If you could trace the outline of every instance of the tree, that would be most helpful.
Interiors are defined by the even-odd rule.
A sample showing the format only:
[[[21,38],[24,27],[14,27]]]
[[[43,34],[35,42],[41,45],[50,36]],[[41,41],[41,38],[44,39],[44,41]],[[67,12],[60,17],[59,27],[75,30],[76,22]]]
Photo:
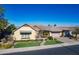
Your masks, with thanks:
[[[0,13],[3,13],[4,12],[4,8],[2,7],[0,7]]]
[[[58,25],[54,24],[54,28],[55,27]]]
[[[4,8],[0,7],[0,30],[4,30],[8,25],[8,23],[7,19],[4,18]]]
[[[4,8],[0,7],[0,19],[4,17]]]
[[[16,28],[17,27],[13,24],[9,25],[6,29],[6,31],[8,34],[12,34]]]
[[[51,26],[49,23],[48,26]]]
[[[7,20],[6,18],[5,20],[4,13],[5,9],[1,7],[0,8],[0,41],[4,38],[8,37],[9,36],[10,38],[10,33],[11,35],[16,28],[14,24],[10,24]]]
[[[5,28],[6,29],[8,25],[8,21],[4,18],[4,8],[0,7],[0,40],[4,38],[5,37],[5,33],[4,35],[5,32]]]
[[[79,33],[79,27],[75,27],[75,30],[72,32],[75,34],[75,38],[77,41],[77,37]]]
[[[6,29],[8,25],[8,21],[5,19],[0,19],[0,30],[2,30]]]

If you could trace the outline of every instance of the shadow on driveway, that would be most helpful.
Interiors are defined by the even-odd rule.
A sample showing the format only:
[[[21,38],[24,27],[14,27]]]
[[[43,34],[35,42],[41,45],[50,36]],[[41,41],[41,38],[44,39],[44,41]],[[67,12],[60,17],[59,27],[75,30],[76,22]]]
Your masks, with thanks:
[[[55,48],[44,49],[32,51],[26,51],[13,53],[3,54],[4,55],[78,55],[79,53],[79,45],[75,45],[71,46],[68,46]]]

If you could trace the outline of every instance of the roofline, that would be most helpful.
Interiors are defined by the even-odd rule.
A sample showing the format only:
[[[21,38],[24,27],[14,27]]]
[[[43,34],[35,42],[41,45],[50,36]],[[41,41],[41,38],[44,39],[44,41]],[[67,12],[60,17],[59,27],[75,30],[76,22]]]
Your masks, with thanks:
[[[36,25],[33,26],[35,26],[41,30],[41,28]]]
[[[34,30],[36,31],[33,27],[27,24],[25,24],[21,26],[14,31],[14,32],[21,28],[21,27],[26,26],[26,25],[30,27]]]

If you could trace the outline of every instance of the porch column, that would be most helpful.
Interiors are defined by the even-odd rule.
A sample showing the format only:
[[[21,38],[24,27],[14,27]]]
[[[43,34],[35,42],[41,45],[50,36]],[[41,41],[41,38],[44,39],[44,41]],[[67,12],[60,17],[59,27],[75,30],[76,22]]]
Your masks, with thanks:
[[[65,36],[64,35],[64,31],[61,32],[61,37]]]

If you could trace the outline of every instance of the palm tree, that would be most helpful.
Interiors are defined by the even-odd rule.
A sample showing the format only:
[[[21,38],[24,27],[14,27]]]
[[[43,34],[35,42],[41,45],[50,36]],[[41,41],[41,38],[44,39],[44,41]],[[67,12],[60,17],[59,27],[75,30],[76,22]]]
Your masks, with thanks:
[[[54,24],[54,28],[55,27],[58,25]]]

